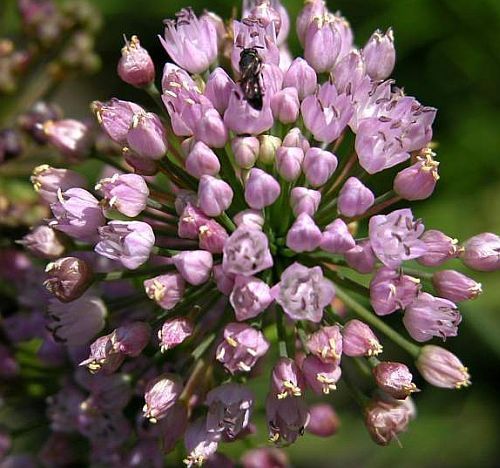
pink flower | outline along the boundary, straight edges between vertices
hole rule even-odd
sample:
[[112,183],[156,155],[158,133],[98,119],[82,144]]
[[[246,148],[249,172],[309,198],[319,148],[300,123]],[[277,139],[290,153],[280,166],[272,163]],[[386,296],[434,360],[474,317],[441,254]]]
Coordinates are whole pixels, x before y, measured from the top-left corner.
[[231,294],[229,300],[235,311],[236,319],[239,321],[247,320],[257,316],[267,308],[273,300],[271,296],[269,286],[263,281],[255,277],[236,276]]

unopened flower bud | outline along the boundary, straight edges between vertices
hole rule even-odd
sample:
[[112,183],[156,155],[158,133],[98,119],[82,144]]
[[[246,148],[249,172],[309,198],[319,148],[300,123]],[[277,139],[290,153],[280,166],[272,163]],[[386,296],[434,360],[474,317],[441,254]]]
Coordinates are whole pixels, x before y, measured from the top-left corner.
[[131,126],[127,134],[127,145],[136,153],[143,158],[157,160],[164,156],[168,148],[166,133],[160,118],[156,114],[149,112],[135,113],[132,119]]
[[195,143],[188,155],[185,162],[185,167],[187,172],[194,177],[199,178],[204,175],[216,176],[220,170],[220,163],[215,153],[204,143],[200,141]]
[[371,356],[376,356],[382,352],[382,346],[370,327],[363,322],[354,319],[347,322],[342,330],[343,342],[343,353],[350,357]]
[[187,318],[183,317],[179,317],[165,321],[158,333],[158,337],[160,341],[160,349],[162,353],[177,346],[183,342],[192,335],[194,328],[193,323]]
[[437,230],[428,230],[423,233],[420,240],[424,242],[426,246],[426,252],[416,260],[417,262],[425,266],[439,266],[448,260],[457,256],[459,251],[457,246],[458,241]]
[[151,423],[155,423],[159,420],[166,416],[168,409],[172,407],[180,396],[182,389],[182,384],[180,379],[177,375],[171,374],[164,374],[155,378],[149,382],[146,388],[144,397],[145,399],[145,404],[143,408],[144,415]]
[[469,239],[464,246],[464,251],[461,258],[465,265],[472,269],[479,271],[495,271],[500,269],[500,238],[498,235],[491,233],[483,233]]
[[222,265],[218,264],[219,265],[214,265],[213,270],[213,275],[217,288],[220,292],[226,296],[229,296],[232,291],[234,286],[235,276],[232,274],[226,274],[223,269]]
[[267,165],[271,164],[274,162],[277,149],[280,147],[282,142],[280,138],[270,135],[261,135],[259,138],[260,144],[259,157],[259,161]]
[[325,184],[336,170],[338,163],[336,156],[332,153],[319,148],[313,147],[306,152],[303,164],[303,170],[307,180],[313,187],[319,187]]
[[295,127],[288,131],[282,142],[282,146],[289,147],[297,147],[302,149],[305,155],[309,150],[310,144],[307,138],[306,138],[298,127]]
[[333,222],[326,226],[325,230],[323,232],[320,247],[324,251],[336,254],[342,254],[353,249],[356,245],[355,241],[346,224],[340,218],[336,218]]
[[259,155],[260,148],[260,144],[258,138],[254,137],[234,137],[231,142],[231,147],[234,154],[235,161],[238,165],[240,167],[244,169],[250,169],[255,163]]
[[43,130],[48,142],[57,148],[62,154],[74,159],[78,160],[85,156],[90,146],[90,130],[89,126],[77,120],[71,119],[54,121],[46,121],[43,125]]
[[157,161],[153,159],[141,157],[125,146],[123,149],[123,156],[126,162],[132,169],[134,173],[144,176],[153,176],[157,174],[159,169]]
[[272,447],[261,447],[263,448],[258,448],[245,452],[241,461],[244,468],[287,468],[289,465],[288,459],[286,453],[282,450]]
[[283,84],[284,87],[292,87],[297,90],[299,99],[301,100],[315,92],[317,84],[317,76],[315,70],[309,65],[307,61],[300,57],[297,57],[292,63],[285,74]]
[[470,385],[470,375],[468,370],[454,354],[447,350],[441,347],[432,345],[426,345],[421,350],[416,362],[416,365],[423,378],[432,385],[442,388],[457,389]]
[[290,204],[295,215],[298,216],[303,213],[313,217],[319,206],[321,199],[321,192],[315,190],[311,190],[303,187],[294,187],[290,194]]
[[374,253],[369,240],[365,240],[360,242],[353,248],[344,253],[346,261],[350,267],[363,274],[371,273],[374,270],[377,259]]
[[235,312],[236,320],[243,321],[257,316],[265,310],[270,305],[273,300],[271,296],[269,286],[263,281],[255,277],[236,276],[230,298],[230,302]]
[[280,185],[273,176],[262,170],[257,168],[252,168],[250,171],[249,176],[246,182],[244,195],[246,201],[251,208],[256,209],[262,209],[274,203],[280,195]]
[[432,282],[438,296],[445,298],[453,302],[459,302],[476,298],[482,291],[480,282],[479,284],[471,278],[455,270],[442,270],[433,274],[432,278]]
[[60,189],[62,192],[75,187],[85,187],[87,184],[84,178],[76,172],[68,169],[62,169],[54,168],[46,164],[35,167],[30,179],[35,189],[43,199],[49,203],[57,202],[57,194]]
[[374,81],[383,80],[389,77],[394,68],[396,57],[393,32],[390,27],[384,34],[378,30],[374,32],[363,49],[363,56],[365,60],[367,73]]
[[412,381],[413,377],[406,365],[398,362],[390,362],[382,361],[372,371],[378,386],[385,392],[394,398],[403,400],[413,392],[418,391],[416,386]]
[[333,435],[337,432],[340,425],[340,420],[332,406],[326,403],[317,403],[309,407],[310,415],[310,419],[307,427],[307,431],[312,434],[319,437],[329,437]]
[[401,197],[407,200],[422,200],[430,197],[434,190],[439,177],[437,167],[438,169],[439,162],[433,160],[434,153],[429,149],[427,149],[423,156],[419,156],[416,163],[398,173],[394,180],[394,191]]
[[233,197],[233,190],[226,182],[222,180],[209,175],[203,175],[200,179],[198,190],[198,199],[201,210],[208,216],[219,216],[231,205]]
[[217,111],[222,115],[223,115],[228,106],[230,95],[234,88],[235,84],[233,80],[229,76],[223,68],[217,67],[210,75],[206,83],[204,94],[210,100]]
[[338,198],[338,209],[341,214],[348,217],[352,217],[360,215],[364,213],[373,205],[375,198],[373,192],[369,189],[358,179],[354,177],[350,177],[345,183],[340,191]]
[[133,86],[140,87],[146,86],[153,82],[155,77],[155,71],[154,64],[147,50],[141,46],[138,37],[134,35],[131,37],[130,41],[126,40],[126,44],[121,50],[122,55],[118,63],[117,70],[118,74],[123,81]]
[[304,43],[304,57],[317,73],[329,72],[333,68],[341,50],[342,45],[340,34],[331,15],[325,15],[321,17],[314,17],[305,30]]
[[244,210],[236,214],[233,218],[234,223],[238,226],[246,226],[252,228],[259,229],[261,230],[264,224],[265,220],[263,214],[261,210],[247,209],[249,210]]
[[287,87],[275,94],[271,99],[271,107],[274,117],[283,124],[289,124],[295,122],[299,116],[300,108],[300,104],[296,88],[292,87]]
[[93,273],[91,267],[84,261],[75,257],[65,257],[48,264],[45,271],[48,277],[44,283],[45,287],[62,302],[70,302],[80,297],[86,291],[93,281]]
[[310,252],[319,247],[322,239],[322,235],[321,231],[312,218],[307,213],[301,213],[290,228],[286,237],[286,245],[288,247],[296,252]]
[[331,73],[331,76],[336,87],[339,92],[351,95],[355,93],[358,88],[366,77],[366,69],[364,60],[361,54],[358,50],[354,49],[337,63]]
[[34,228],[30,233],[25,235],[20,242],[29,252],[38,257],[52,260],[60,257],[65,251],[67,246],[63,235],[50,227],[45,225],[41,225]]
[[218,223],[212,219],[210,219],[205,223],[204,223],[199,227],[198,232],[199,246],[202,250],[206,250],[211,253],[216,254],[222,253],[226,241],[229,236],[224,228]]
[[211,253],[204,250],[195,250],[193,251],[184,251],[177,254],[172,258],[175,266],[184,279],[184,280],[193,285],[199,285],[205,283],[209,279],[213,263],[213,258]]
[[301,148],[295,147],[286,147],[282,146],[276,150],[276,168],[281,177],[283,177],[286,181],[291,182],[295,181],[300,176],[302,168],[302,163],[304,159],[304,154]]

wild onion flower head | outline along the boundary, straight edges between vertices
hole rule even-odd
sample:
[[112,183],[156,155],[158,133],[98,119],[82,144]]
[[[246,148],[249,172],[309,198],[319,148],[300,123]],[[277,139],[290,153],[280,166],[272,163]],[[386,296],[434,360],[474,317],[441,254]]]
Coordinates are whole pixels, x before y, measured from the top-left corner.
[[[338,426],[328,410],[308,412],[308,398],[332,394],[347,373],[341,370],[354,358],[373,368],[372,382],[381,390],[364,408],[366,426],[375,442],[385,445],[405,431],[415,412],[408,394],[416,390],[408,365],[380,357],[386,339],[394,341],[416,360],[418,370],[430,384],[447,388],[464,387],[470,380],[467,369],[445,349],[416,343],[457,336],[461,315],[455,303],[474,298],[481,290],[476,280],[451,269],[430,273],[414,266],[438,267],[457,257],[472,270],[493,271],[500,269],[500,239],[495,233],[482,233],[463,243],[438,230],[426,230],[423,221],[402,201],[427,199],[439,180],[432,127],[436,111],[407,95],[391,78],[396,56],[395,33],[376,31],[362,48],[355,47],[353,31],[345,18],[329,11],[324,0],[307,0],[295,24],[305,57],[292,58],[286,44],[291,19],[279,0],[244,0],[243,17],[226,24],[211,11],[198,15],[188,7],[167,21],[161,42],[167,53],[158,91],[150,56],[135,37],[128,45],[117,70],[124,81],[149,93],[157,105],[154,109],[116,98],[91,104],[100,128],[123,152],[112,160],[101,154],[117,170],[100,178],[94,192],[86,191],[84,179],[76,171],[39,166],[33,174],[33,185],[51,207],[53,218],[22,241],[37,256],[49,259],[47,286],[55,295],[48,305],[48,328],[82,367],[64,381],[66,386],[51,400],[49,418],[58,432],[64,424],[102,448],[93,454],[94,465],[111,465],[110,460],[121,460],[134,439],[138,457],[153,437],[161,440],[166,453],[184,436],[186,465],[211,464],[220,443],[252,434],[251,411],[265,408],[270,440],[281,446],[296,442],[313,418],[312,434],[333,433]],[[65,152],[97,155],[98,149],[79,148],[83,127],[65,124],[51,133],[52,143]],[[285,466],[286,459],[267,449],[257,449],[242,458],[244,466]],[[270,390],[265,404],[250,392],[245,382],[258,374],[268,377]],[[372,176],[389,168],[395,175],[388,192],[382,192]],[[403,334],[383,322],[384,316],[402,310]],[[137,413],[136,401],[129,403],[132,394],[146,401],[132,426],[124,416]],[[62,248],[55,239],[55,230],[72,238]],[[37,270],[29,264],[15,274],[24,279]],[[11,351],[2,349],[1,360],[11,364]],[[39,240],[45,235],[52,245],[42,248]]]

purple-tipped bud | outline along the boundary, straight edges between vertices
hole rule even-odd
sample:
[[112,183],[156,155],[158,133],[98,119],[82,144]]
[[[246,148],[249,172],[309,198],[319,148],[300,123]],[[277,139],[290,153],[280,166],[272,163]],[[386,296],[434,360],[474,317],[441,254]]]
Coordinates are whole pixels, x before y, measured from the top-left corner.
[[75,187],[85,187],[87,184],[84,178],[76,172],[68,169],[62,169],[54,168],[45,164],[36,167],[33,171],[30,179],[36,192],[48,203],[55,203],[58,199],[58,191],[61,190],[62,192]]
[[321,17],[314,17],[305,30],[304,43],[304,57],[317,73],[322,73],[329,72],[334,66],[342,47],[340,32],[337,30],[333,15],[325,15]]
[[235,279],[233,289],[230,296],[230,302],[235,312],[236,320],[243,321],[257,316],[265,310],[270,305],[273,300],[271,296],[269,286],[263,281],[255,277],[248,277],[238,275]]
[[353,248],[344,253],[345,259],[349,266],[354,269],[360,273],[365,274],[371,273],[374,269],[376,264],[377,259],[374,254],[371,244],[369,240],[365,240],[360,242]]
[[221,434],[217,432],[209,432],[207,428],[207,421],[205,417],[201,417],[189,424],[185,433],[184,444],[188,455],[183,461],[187,468],[200,467],[216,453],[218,447],[218,443],[221,438]]
[[365,424],[371,437],[375,443],[384,446],[389,445],[392,440],[398,440],[398,435],[407,430],[409,422],[413,417],[412,407],[404,401],[394,400],[389,400],[373,399],[365,410]]
[[293,320],[308,320],[312,322],[319,322],[323,315],[323,309],[334,299],[335,291],[333,284],[324,277],[321,267],[308,268],[296,262],[295,262],[282,273],[279,283],[272,288],[277,301],[283,308],[286,314]]
[[339,380],[341,376],[341,369],[338,365],[330,363],[326,363],[314,355],[308,355],[304,360],[302,366],[302,370],[308,385],[317,395],[328,394],[332,391],[336,390],[336,384]]
[[211,253],[222,253],[225,243],[229,236],[224,228],[218,223],[211,219],[199,227],[199,245],[200,249],[209,251]]
[[313,217],[318,208],[321,201],[321,192],[314,190],[308,189],[304,187],[296,187],[291,190],[290,196],[290,204],[295,215],[298,216],[303,213],[307,214],[308,216]]
[[155,242],[155,238],[153,230],[149,224],[139,221],[110,221],[107,225],[99,228],[99,234],[100,240],[95,247],[95,251],[99,254],[112,260],[120,261],[125,268],[132,269],[136,269],[148,260]]
[[296,252],[310,252],[319,247],[322,239],[322,235],[321,231],[312,218],[307,213],[301,213],[297,218],[289,230],[286,237],[286,245],[288,247]]
[[155,69],[154,64],[147,50],[142,47],[137,36],[133,35],[130,41],[126,40],[126,43],[121,52],[122,55],[118,63],[117,70],[118,74],[123,81],[133,86],[140,87],[146,86],[153,82],[155,77]]
[[176,273],[168,273],[144,281],[144,285],[145,291],[149,298],[153,300],[161,307],[166,310],[169,310],[175,307],[183,297],[185,289],[185,283],[181,275]]
[[250,169],[255,163],[257,159],[259,154],[260,146],[259,140],[255,137],[235,137],[231,142],[231,147],[234,154],[235,161],[238,165],[240,167],[244,169]]
[[312,21],[316,17],[322,17],[329,14],[326,4],[325,0],[310,0],[312,1],[305,2],[303,8],[299,13],[297,17],[296,25],[297,35],[302,46],[304,45],[305,37],[307,28]]
[[78,299],[69,303],[62,303],[55,299],[50,301],[48,308],[48,316],[50,320],[47,326],[48,330],[53,334],[54,338],[57,342],[62,342],[69,346],[86,344],[104,328],[105,322],[106,308],[102,300],[97,297],[86,294]]
[[371,304],[376,314],[381,316],[390,314],[399,309],[403,309],[409,305],[416,298],[421,286],[420,280],[391,269],[384,267],[378,270],[373,277],[370,283],[370,298]]
[[143,409],[144,417],[148,419],[151,423],[155,423],[159,420],[166,416],[168,409],[172,407],[180,396],[183,387],[181,380],[177,375],[171,374],[164,374],[155,378],[148,383],[144,393],[145,403]]
[[276,363],[273,368],[271,378],[271,390],[274,396],[279,399],[283,399],[289,397],[299,397],[303,395],[305,388],[305,381],[301,371],[295,362],[295,361],[289,358],[281,357]]
[[327,226],[322,234],[322,239],[319,247],[326,252],[342,254],[356,247],[355,241],[346,224],[339,217]]
[[134,217],[141,213],[146,207],[149,194],[149,189],[143,177],[136,174],[115,174],[109,178],[101,179],[96,186],[95,189],[100,191],[103,195],[107,207],[114,208],[121,213],[130,217]]
[[283,124],[290,124],[296,121],[299,115],[300,109],[300,104],[297,89],[293,87],[286,87],[274,95],[271,99],[271,107],[274,117]]
[[457,336],[458,328],[462,318],[455,304],[451,301],[433,296],[427,293],[423,292],[407,307],[403,318],[403,322],[408,332],[416,341],[423,342],[430,340],[435,336],[440,337],[444,340],[448,337]]
[[233,274],[226,274],[223,269],[222,265],[218,264],[219,265],[214,265],[213,270],[213,275],[217,288],[220,292],[226,296],[229,296],[233,289],[234,285],[235,278]]
[[66,249],[66,243],[62,234],[45,225],[41,225],[34,228],[19,241],[30,253],[38,257],[51,260],[56,259],[62,255],[63,255]]
[[213,258],[211,253],[204,250],[197,250],[193,251],[184,251],[172,257],[173,263],[186,282],[193,285],[199,285],[208,281],[213,265]]
[[358,320],[354,319],[347,322],[342,330],[343,342],[343,353],[351,357],[372,356],[376,356],[381,353],[383,348],[378,339],[368,325]]
[[148,112],[141,112],[143,113],[134,114],[130,128],[127,134],[127,146],[141,157],[157,160],[164,156],[168,148],[166,132],[160,119],[156,114]]
[[461,258],[464,264],[470,268],[479,271],[495,271],[500,269],[500,238],[498,235],[491,233],[483,233],[473,237],[466,242],[464,246],[464,250]]
[[402,400],[406,398],[412,393],[418,391],[417,387],[412,381],[413,377],[406,365],[398,362],[381,362],[372,370],[376,382],[379,388],[394,398]]
[[442,388],[457,389],[470,385],[470,375],[467,368],[462,363],[454,354],[447,350],[438,346],[430,345],[426,345],[421,350],[416,362],[416,365],[423,378],[432,385]]
[[285,468],[289,467],[289,464],[287,456],[283,450],[271,447],[261,447],[263,448],[258,448],[245,452],[241,460],[243,468]]
[[188,318],[182,317],[178,317],[166,321],[158,332],[158,336],[160,343],[160,349],[162,353],[177,346],[182,343],[193,334],[194,328],[193,323]]
[[213,389],[207,394],[206,403],[208,410],[206,425],[209,432],[216,432],[221,433],[230,439],[234,439],[240,432],[248,426],[249,421],[254,401],[254,395],[248,388],[242,385],[234,383],[227,383]]
[[231,93],[235,86],[234,82],[224,69],[217,67],[210,75],[206,83],[204,94],[212,103],[216,110],[222,115],[223,115],[228,106]]
[[198,140],[202,141],[211,147],[220,148],[224,147],[228,138],[228,131],[219,113],[214,109],[208,109],[201,116],[197,123],[194,135]]
[[283,87],[292,87],[297,90],[299,99],[301,100],[315,92],[317,84],[317,76],[315,70],[302,58],[298,56],[292,63],[284,75]]
[[423,233],[420,240],[424,242],[426,246],[426,253],[418,258],[417,262],[425,266],[440,266],[448,260],[456,257],[459,253],[458,244],[458,240],[450,237],[438,230],[428,230]]
[[471,278],[455,270],[443,270],[433,274],[432,279],[432,283],[438,295],[453,302],[459,302],[477,298],[482,291],[481,284],[476,282]]
[[160,41],[168,54],[177,65],[191,73],[196,74],[204,72],[216,60],[218,52],[218,44],[217,31],[213,23],[205,17],[197,18],[192,9],[182,9],[182,10],[176,14],[176,20],[164,20],[165,27],[164,38],[160,37]]
[[396,54],[394,44],[394,37],[392,29],[390,27],[384,34],[379,30],[374,32],[363,49],[363,55],[366,65],[367,74],[375,81],[383,80],[389,77],[393,71],[396,59]]
[[64,192],[58,191],[58,200],[50,205],[55,218],[49,222],[50,226],[76,239],[84,241],[93,241],[97,236],[98,230],[105,222],[102,210],[97,199],[86,190],[79,188],[72,188]]
[[323,362],[338,365],[340,361],[342,353],[342,337],[340,329],[338,325],[322,327],[310,336],[307,342],[307,346],[308,350]]
[[345,93],[349,95],[353,95],[363,82],[366,77],[366,69],[364,60],[361,54],[358,50],[353,50],[341,59],[334,68],[331,74],[334,83],[337,89],[341,93]]
[[345,183],[340,191],[338,198],[338,210],[340,214],[349,217],[353,217],[364,214],[373,204],[375,199],[373,192],[369,189],[358,179],[354,177],[350,177]]
[[90,127],[86,124],[80,121],[73,119],[65,119],[56,121],[46,121],[43,125],[43,131],[47,141],[55,147],[64,155],[74,159],[78,160],[85,156],[91,144]]
[[287,147],[281,146],[276,153],[276,168],[280,176],[289,182],[293,182],[300,176],[302,168],[302,163],[304,159],[304,153],[301,148],[295,147]]
[[191,175],[197,178],[201,178],[204,175],[216,176],[220,170],[220,163],[215,153],[204,143],[200,141],[195,144],[187,157],[185,164],[186,171]]
[[227,183],[220,179],[218,179],[209,175],[203,175],[200,179],[198,190],[198,199],[201,210],[208,216],[220,216],[226,209],[230,207],[233,197],[233,191]]
[[266,165],[274,164],[277,149],[282,145],[281,139],[272,135],[261,135],[259,138],[260,143],[259,156],[259,161]]
[[197,239],[199,234],[199,230],[201,226],[205,225],[210,219],[199,209],[193,205],[189,201],[182,211],[179,218],[178,227],[178,234],[180,238],[191,239]]
[[93,273],[91,268],[88,263],[83,260],[73,257],[65,257],[50,263],[46,266],[47,279],[44,282],[45,287],[56,297],[62,302],[70,302],[80,297],[89,287],[93,280]]
[[310,419],[307,427],[307,431],[312,434],[319,437],[330,437],[337,433],[340,425],[340,420],[332,406],[326,403],[319,403],[311,406],[310,409]]
[[337,168],[338,162],[335,155],[328,151],[313,147],[306,152],[303,164],[303,170],[307,180],[313,187],[320,187],[326,183]]
[[302,134],[301,130],[297,127],[290,130],[286,135],[282,142],[282,146],[289,147],[297,147],[302,149],[305,155],[309,150],[310,144],[307,138]]
[[234,223],[239,227],[244,226],[255,229],[262,230],[265,220],[262,211],[250,209],[244,210],[236,214],[233,218]]
[[422,200],[430,197],[434,190],[439,177],[438,172],[438,168],[439,162],[433,160],[434,153],[427,148],[423,156],[419,156],[416,163],[398,173],[394,180],[394,191],[401,197],[407,200]]
[[316,94],[306,97],[302,103],[301,108],[302,114],[306,128],[311,132],[316,140],[325,143],[330,143],[338,138],[346,127],[353,114],[354,110],[349,96],[339,93],[333,84],[326,82],[319,89]]
[[245,193],[244,191],[245,200],[251,208],[260,210],[272,204],[276,201],[280,194],[281,189],[279,184],[274,177],[262,170],[257,168],[251,169],[245,185]]
[[259,358],[266,354],[269,344],[261,332],[244,323],[229,323],[224,329],[223,339],[216,349],[216,359],[223,364],[226,370],[232,374],[239,372],[249,372],[256,363]]
[[307,405],[303,397],[287,398],[280,399],[270,393],[266,400],[266,417],[268,422],[269,434],[269,440],[281,446],[288,445],[296,441],[299,435],[303,435],[305,427],[307,426],[309,419],[309,413]]

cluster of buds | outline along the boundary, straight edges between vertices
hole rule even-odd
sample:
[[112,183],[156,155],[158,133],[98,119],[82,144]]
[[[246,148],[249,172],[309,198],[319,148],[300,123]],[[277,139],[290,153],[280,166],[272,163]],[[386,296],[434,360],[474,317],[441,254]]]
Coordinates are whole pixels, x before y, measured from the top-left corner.
[[[418,390],[411,371],[413,365],[430,385],[457,389],[471,383],[467,369],[453,353],[433,344],[415,344],[456,336],[462,317],[455,303],[475,298],[481,291],[480,285],[464,274],[450,269],[434,273],[411,267],[410,260],[434,267],[460,257],[465,267],[480,271],[500,270],[500,236],[487,232],[460,243],[440,231],[428,230],[409,208],[391,206],[403,200],[421,200],[431,195],[438,179],[431,141],[435,110],[406,95],[390,78],[395,62],[394,33],[376,31],[362,49],[354,46],[352,29],[344,18],[329,11],[322,0],[307,1],[297,20],[297,33],[306,58],[292,58],[285,42],[291,26],[288,14],[278,0],[245,0],[242,19],[228,26],[213,12],[198,16],[190,9],[182,9],[173,20],[166,20],[162,44],[174,63],[165,63],[158,92],[152,59],[135,36],[127,42],[117,69],[122,80],[151,94],[158,107],[154,112],[132,102],[115,98],[91,105],[103,131],[122,151],[124,162],[113,160],[91,192],[76,171],[42,166],[31,178],[39,194],[49,203],[53,217],[22,241],[31,252],[50,261],[44,283],[53,297],[41,294],[33,315],[46,308],[45,325],[57,342],[57,357],[80,365],[48,401],[50,424],[61,445],[72,443],[62,435],[72,432],[89,439],[93,464],[111,466],[160,460],[184,437],[186,466],[234,466],[217,451],[221,444],[256,436],[251,414],[262,405],[245,383],[258,374],[268,376],[269,391],[264,403],[270,441],[280,448],[295,442],[307,430],[318,436],[330,436],[338,430],[338,418],[330,405],[307,403],[311,396],[331,395],[345,385],[361,405],[368,431],[376,443],[386,445],[400,436],[416,413],[410,395]],[[242,466],[287,466],[287,459],[280,450],[260,448],[243,455]],[[367,176],[398,166],[392,190],[377,194]],[[384,359],[381,337],[402,347],[413,359],[409,364]],[[352,363],[367,371],[374,394],[365,396],[350,379]],[[382,317],[400,311],[408,337],[385,324]],[[11,375],[17,373],[7,349],[0,354]],[[52,133],[55,144],[67,145],[68,132]],[[23,279],[32,269],[15,264]],[[69,239],[66,247],[58,238],[61,233]],[[358,236],[363,224],[368,236]],[[136,413],[134,423],[124,417]]]

